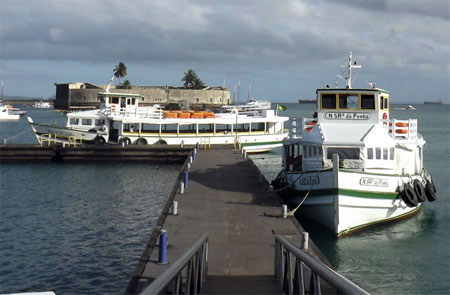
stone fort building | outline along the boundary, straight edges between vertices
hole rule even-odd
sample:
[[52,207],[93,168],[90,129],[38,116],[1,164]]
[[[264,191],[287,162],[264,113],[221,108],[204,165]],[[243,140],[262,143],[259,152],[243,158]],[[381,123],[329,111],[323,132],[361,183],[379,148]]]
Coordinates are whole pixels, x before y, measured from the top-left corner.
[[[180,87],[164,86],[131,86],[131,89],[124,89],[119,86],[112,85],[109,92],[130,93],[139,94],[143,97],[138,103],[142,105],[147,105],[158,104],[164,106],[173,106],[181,103],[188,104],[192,108],[216,108],[230,104],[230,90],[226,87],[206,87],[202,89],[188,89]],[[56,92],[54,104],[55,109],[66,110],[89,108],[98,108],[100,104],[96,94],[105,91],[107,85],[96,85],[84,82],[76,82],[74,83],[55,83],[56,88]]]

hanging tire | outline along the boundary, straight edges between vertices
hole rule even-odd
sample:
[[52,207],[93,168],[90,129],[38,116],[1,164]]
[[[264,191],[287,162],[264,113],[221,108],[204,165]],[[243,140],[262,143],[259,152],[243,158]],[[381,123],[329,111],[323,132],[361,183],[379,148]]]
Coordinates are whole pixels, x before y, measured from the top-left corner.
[[97,136],[94,140],[94,144],[97,145],[102,145],[106,143],[105,139],[101,136]]
[[417,206],[418,202],[418,199],[413,188],[412,188],[410,184],[405,184],[404,187],[403,191],[400,192],[401,197],[405,204],[409,207],[413,207]]
[[130,139],[125,137],[126,138],[121,138],[119,141],[119,145],[122,147],[124,147],[130,144],[131,144],[131,140]]
[[436,200],[436,189],[432,181],[431,180],[427,180],[426,182],[425,189],[426,198],[427,198],[429,202],[432,202]]
[[413,185],[414,191],[417,197],[419,203],[420,202],[424,202],[428,199],[427,198],[424,187],[422,184],[420,180],[416,179],[415,181],[414,179]]
[[167,142],[161,139],[159,140],[153,144],[157,145],[167,145]]
[[144,138],[140,138],[136,140],[135,144],[138,145],[147,145],[147,140]]

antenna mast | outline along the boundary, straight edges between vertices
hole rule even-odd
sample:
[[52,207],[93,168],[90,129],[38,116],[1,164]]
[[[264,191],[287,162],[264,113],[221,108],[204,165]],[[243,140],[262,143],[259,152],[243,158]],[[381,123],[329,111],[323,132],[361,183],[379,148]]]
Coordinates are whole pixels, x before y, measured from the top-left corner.
[[349,53],[348,67],[348,71],[346,79],[346,87],[347,89],[351,89],[352,87],[351,83],[352,79],[352,71],[351,73],[352,68],[361,68],[361,65],[357,65],[357,63],[356,61],[352,63],[352,52]]

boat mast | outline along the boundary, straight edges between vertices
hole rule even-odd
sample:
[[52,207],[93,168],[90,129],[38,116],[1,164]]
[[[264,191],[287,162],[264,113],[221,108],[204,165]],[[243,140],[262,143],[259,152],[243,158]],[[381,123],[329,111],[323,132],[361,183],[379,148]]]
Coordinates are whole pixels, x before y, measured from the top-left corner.
[[115,75],[114,73],[110,80],[106,88],[105,92],[108,93],[113,81],[115,77]]
[[352,79],[352,71],[351,73],[352,68],[361,68],[361,65],[357,65],[357,63],[356,61],[352,62],[352,53],[351,50],[349,54],[348,65],[348,71],[346,79],[346,87],[347,89],[351,89],[352,87],[351,83]]

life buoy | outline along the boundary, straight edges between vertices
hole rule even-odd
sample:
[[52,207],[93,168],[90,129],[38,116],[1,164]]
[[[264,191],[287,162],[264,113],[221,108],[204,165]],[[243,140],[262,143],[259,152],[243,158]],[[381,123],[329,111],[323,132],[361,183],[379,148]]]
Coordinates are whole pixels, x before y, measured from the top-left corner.
[[405,204],[409,207],[413,207],[417,206],[418,202],[418,199],[413,188],[412,188],[410,184],[405,184],[404,187],[403,191],[400,192],[401,197]]
[[426,182],[425,189],[426,199],[427,197],[428,201],[432,202],[436,200],[436,189],[432,181],[428,180]]
[[427,199],[424,187],[421,182],[420,180],[416,179],[415,181],[414,179],[413,185],[414,191],[418,199],[418,202],[425,202]]

